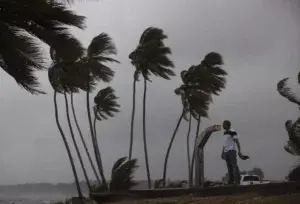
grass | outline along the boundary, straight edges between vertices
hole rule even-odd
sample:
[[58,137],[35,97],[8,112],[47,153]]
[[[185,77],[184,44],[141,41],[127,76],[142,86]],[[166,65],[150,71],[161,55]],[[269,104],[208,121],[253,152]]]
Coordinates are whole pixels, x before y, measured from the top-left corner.
[[223,196],[205,197],[189,196],[185,196],[173,198],[166,198],[146,200],[128,201],[124,201],[116,203],[117,204],[299,204],[300,202],[300,193],[296,194],[283,195],[264,197],[259,196],[256,194],[252,194],[248,193],[250,194],[237,195],[233,196]]

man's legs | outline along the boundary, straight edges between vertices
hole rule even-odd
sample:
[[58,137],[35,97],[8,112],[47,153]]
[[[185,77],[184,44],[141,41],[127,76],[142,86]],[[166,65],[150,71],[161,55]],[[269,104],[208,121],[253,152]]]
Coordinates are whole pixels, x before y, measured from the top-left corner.
[[237,156],[236,151],[232,150],[227,153],[228,155],[228,159],[232,169],[234,181],[235,184],[240,184],[240,174],[239,169],[237,163]]
[[225,154],[225,159],[228,171],[228,184],[234,184],[234,177],[232,165],[231,166],[229,155],[227,151]]

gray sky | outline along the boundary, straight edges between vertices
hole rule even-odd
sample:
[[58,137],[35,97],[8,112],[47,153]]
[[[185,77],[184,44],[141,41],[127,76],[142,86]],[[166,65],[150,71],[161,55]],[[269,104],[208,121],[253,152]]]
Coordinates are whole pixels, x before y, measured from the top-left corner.
[[[211,106],[210,119],[202,122],[201,129],[213,124],[219,124],[225,119],[230,119],[240,136],[243,152],[251,156],[250,160],[240,162],[241,169],[249,169],[257,165],[263,169],[268,179],[283,179],[296,162],[296,158],[289,155],[282,149],[287,137],[283,123],[288,119],[297,119],[298,108],[279,96],[276,90],[277,81],[285,77],[291,77],[291,85],[296,88],[296,75],[299,71],[300,55],[299,3],[295,0],[243,0],[163,0],[127,0],[121,1],[103,0],[99,2],[79,3],[72,6],[78,13],[87,16],[87,29],[83,31],[74,29],[74,33],[86,46],[98,33],[107,32],[112,36],[119,50],[117,58],[123,64],[111,66],[117,72],[111,86],[116,90],[122,110],[115,118],[99,123],[97,128],[106,174],[110,175],[109,171],[117,158],[128,154],[132,89],[133,69],[128,60],[128,54],[134,49],[143,30],[150,26],[162,27],[169,37],[166,43],[173,49],[172,59],[175,63],[177,75],[191,65],[199,63],[208,52],[217,51],[223,55],[225,63],[224,69],[229,73],[227,87]],[[47,91],[49,95],[39,96],[32,96],[16,85],[14,81],[1,70],[0,77],[0,184],[12,184],[30,182],[72,182],[73,177],[65,150],[54,120],[52,92],[45,72],[39,74],[43,89]],[[177,76],[170,81],[155,78],[149,86],[147,106],[147,131],[152,179],[161,178],[163,160],[169,140],[174,129],[181,110],[180,99],[173,94],[173,89],[181,83]],[[185,138],[187,127],[186,123],[181,126],[174,144],[169,162],[168,176],[174,179],[187,179],[187,168]],[[222,140],[221,133],[213,135],[206,148],[205,155],[205,176],[211,179],[220,179],[226,171],[225,164],[220,158]],[[137,107],[134,150],[133,155],[139,159],[140,167],[136,175],[138,179],[146,178],[142,140],[142,108],[141,103],[142,83],[138,83]],[[84,93],[76,96],[77,114],[85,136],[89,140],[89,132],[86,114]],[[65,120],[64,105],[60,103],[61,116],[65,131],[69,134]],[[99,89],[108,85],[100,83]],[[81,171],[79,176],[83,179]]]

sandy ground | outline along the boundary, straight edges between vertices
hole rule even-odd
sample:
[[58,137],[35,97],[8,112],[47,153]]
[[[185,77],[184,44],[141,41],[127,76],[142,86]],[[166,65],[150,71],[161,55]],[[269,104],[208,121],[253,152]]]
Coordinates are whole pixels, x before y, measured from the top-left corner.
[[298,194],[294,194],[277,196],[265,197],[258,196],[254,194],[248,194],[232,196],[226,196],[206,197],[186,196],[182,197],[170,198],[165,198],[148,200],[128,201],[119,202],[116,204],[300,204],[300,193]]

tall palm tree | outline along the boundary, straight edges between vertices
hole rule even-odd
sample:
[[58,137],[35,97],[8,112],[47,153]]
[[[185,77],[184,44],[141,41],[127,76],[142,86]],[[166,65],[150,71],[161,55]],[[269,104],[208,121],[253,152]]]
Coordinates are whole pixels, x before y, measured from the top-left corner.
[[[226,78],[227,72],[222,68],[223,60],[222,56],[218,53],[214,52],[210,52],[204,58],[199,65],[190,67],[188,71],[184,76],[186,83],[190,86],[194,88],[198,91],[200,91],[211,96],[214,95],[218,95],[225,88],[226,82]],[[197,121],[197,129],[196,131],[195,142],[199,136],[199,134],[201,119],[203,117],[207,118],[208,116],[207,112],[203,112],[201,106],[195,109],[193,108],[197,107],[197,100],[195,100],[193,105],[192,103],[191,105],[194,112],[194,117]],[[194,181],[193,180],[193,173],[194,167],[193,169],[195,154],[195,148],[193,149],[192,158],[191,169],[190,178],[191,178],[190,182]],[[209,101],[212,102],[212,100]],[[192,183],[189,184],[192,185]]]
[[74,162],[67,139],[60,124],[58,116],[57,96],[57,93],[63,93],[63,87],[61,83],[61,78],[63,71],[64,73],[63,67],[56,63],[48,69],[48,74],[49,80],[54,90],[54,103],[55,115],[56,123],[64,143],[70,162],[73,174],[74,174],[75,182],[79,198],[83,198],[82,192],[80,186],[78,176]]
[[93,146],[96,162],[102,181],[106,183],[105,177],[104,177],[101,159],[98,150],[96,143],[96,139],[93,126],[90,104],[90,92],[94,90],[97,81],[110,82],[114,76],[114,72],[104,63],[111,62],[119,62],[109,56],[114,55],[118,52],[117,51],[115,45],[109,35],[105,33],[102,33],[95,37],[94,37],[92,41],[88,47],[85,55],[82,55],[80,61],[76,65],[78,71],[77,75],[85,77],[83,79],[85,86],[84,90],[86,91],[86,95],[87,109],[88,119],[90,130]]
[[56,1],[36,0],[2,0],[0,3],[0,14],[1,18],[0,27],[1,32],[0,37],[0,67],[15,79],[17,83],[31,93],[34,94],[45,93],[39,89],[39,84],[38,80],[34,74],[34,71],[44,69],[46,64],[42,47],[41,41],[56,49],[58,55],[67,56],[70,50],[78,48],[76,42],[74,43],[70,34],[68,26],[74,26],[83,29],[85,17],[76,14],[69,10],[62,4]]
[[200,114],[206,117],[207,117],[207,112],[209,104],[211,100],[211,99],[210,95],[198,90],[185,85],[183,85],[178,88],[175,91],[176,94],[181,96],[182,104],[182,111],[177,123],[176,127],[171,138],[166,154],[164,163],[163,178],[163,186],[165,186],[166,182],[166,178],[167,164],[169,157],[170,151],[174,141],[177,132],[183,118],[187,116],[186,115],[190,110],[190,114],[195,116],[196,117],[200,117],[196,114]]
[[116,97],[114,92],[116,92],[110,87],[106,87],[108,88],[102,89],[97,93],[97,94],[94,99],[95,104],[93,108],[94,112],[94,120],[93,125],[95,140],[95,144],[97,152],[101,167],[101,173],[100,171],[101,176],[104,181],[105,185],[107,183],[104,174],[103,166],[100,151],[97,136],[96,127],[96,123],[97,119],[98,121],[107,120],[109,116],[110,117],[114,117],[114,113],[119,112],[119,108],[120,106],[117,102],[118,97]]
[[59,80],[61,91],[64,95],[66,111],[67,120],[73,144],[79,160],[87,185],[91,192],[91,185],[86,170],[75,136],[71,122],[70,114],[69,109],[69,104],[67,94],[72,93],[70,94],[77,93],[84,87],[84,80],[81,80],[82,76],[77,74],[77,68],[74,64],[78,61],[83,54],[84,50],[79,41],[74,38],[74,41],[77,41],[78,49],[70,51],[67,57],[61,56],[57,55],[57,52],[54,47],[50,49],[50,55],[53,61],[57,66],[62,68],[62,71],[56,76]]
[[[221,55],[214,52],[212,52],[207,54],[202,62],[198,65],[191,66],[187,71],[185,70],[181,72],[181,78],[183,83],[180,87],[175,90],[175,93],[181,96],[183,105],[182,112],[179,119],[176,127],[171,138],[167,151],[165,159],[163,177],[163,184],[165,185],[167,166],[167,164],[171,148],[177,132],[179,126],[184,115],[188,112],[196,119],[197,125],[195,142],[199,134],[200,124],[202,116],[208,118],[208,113],[209,105],[212,101],[212,95],[218,95],[221,90],[225,87],[225,77],[227,74],[221,67],[223,64],[223,60]],[[190,185],[192,185],[194,157],[194,150],[190,167],[189,178]]]
[[[173,62],[169,59],[168,55],[171,54],[171,49],[165,45],[163,41],[167,38],[162,29],[157,28],[153,27],[148,27],[142,34],[137,47],[129,56],[131,63],[135,66],[137,75],[141,74],[144,79],[143,107],[143,138],[145,157],[147,175],[148,183],[148,187],[151,188],[151,178],[148,157],[146,130],[146,101],[147,85],[147,81],[150,81],[150,74],[169,80],[171,76],[175,75],[172,69],[174,66]],[[133,78],[136,80],[137,76]]]
[[[297,155],[300,156],[300,117],[294,122],[291,120],[286,121],[285,125],[287,130],[289,139],[287,143],[285,144],[284,149],[289,153],[293,155]],[[280,95],[287,99],[298,106],[299,109],[300,105],[300,100],[291,90],[287,85],[287,82],[288,78],[282,79],[284,80],[279,81],[277,85],[277,89]],[[299,71],[298,78],[298,82],[300,85],[300,73]]]
[[85,140],[82,133],[81,129],[78,122],[74,105],[73,93],[71,93],[71,103],[72,111],[73,115],[77,130],[80,136],[80,138],[82,142],[86,153],[88,157],[89,162],[92,168],[94,174],[99,185],[100,184],[101,184],[100,178],[97,172],[93,161],[90,153]]

